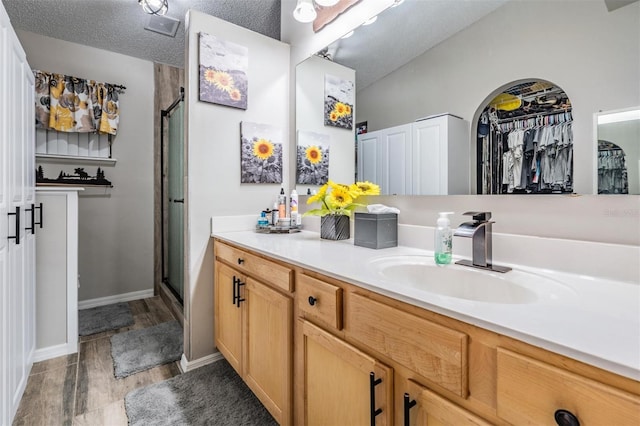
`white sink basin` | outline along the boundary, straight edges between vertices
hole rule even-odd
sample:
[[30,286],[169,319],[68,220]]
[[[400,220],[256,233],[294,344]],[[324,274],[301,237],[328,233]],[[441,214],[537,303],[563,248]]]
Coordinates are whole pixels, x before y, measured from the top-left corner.
[[515,269],[506,273],[500,273],[482,270],[453,264],[442,266],[436,265],[432,256],[408,255],[400,255],[377,258],[371,261],[370,265],[378,276],[382,279],[400,287],[407,287],[448,297],[480,302],[506,304],[529,304],[544,300],[557,300],[576,295],[573,290],[560,282],[544,276]]

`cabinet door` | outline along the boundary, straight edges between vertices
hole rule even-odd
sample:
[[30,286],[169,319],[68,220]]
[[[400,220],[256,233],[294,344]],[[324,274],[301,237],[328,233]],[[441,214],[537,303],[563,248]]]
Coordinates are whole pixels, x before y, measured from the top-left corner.
[[411,174],[412,170],[411,159],[411,125],[403,125],[384,130],[383,143],[381,147],[382,151],[380,155],[385,167],[383,167],[387,192],[385,194],[394,195],[411,195]]
[[245,340],[243,360],[244,380],[281,426],[291,424],[291,400],[292,340],[292,299],[251,278],[247,278],[245,301],[242,303],[244,311],[244,330]]
[[404,394],[403,403],[403,414],[402,418],[405,426],[438,426],[442,425],[469,426],[488,426],[491,424],[431,391],[425,387],[409,379],[407,389],[409,391]]
[[369,181],[380,185],[381,189],[381,194],[387,194],[386,190],[386,186],[383,180],[382,172],[379,163],[378,145],[382,135],[378,132],[374,132],[360,135],[358,137],[357,150],[357,166],[358,170],[357,179],[360,181]]
[[234,270],[219,262],[215,262],[214,312],[214,320],[215,342],[218,349],[238,373],[241,377],[243,375],[242,366],[242,302],[237,304],[237,299],[238,293],[245,294],[242,284],[246,282],[245,277],[239,274]]
[[323,330],[301,319],[304,372],[304,425],[391,425],[393,417],[393,370],[370,356]]
[[447,194],[447,187],[446,176],[442,174],[443,169],[442,164],[446,163],[447,159],[446,154],[446,148],[442,146],[441,140],[446,137],[442,134],[446,131],[446,126],[441,117],[435,118],[413,123],[412,153],[413,163],[413,195],[443,195]]

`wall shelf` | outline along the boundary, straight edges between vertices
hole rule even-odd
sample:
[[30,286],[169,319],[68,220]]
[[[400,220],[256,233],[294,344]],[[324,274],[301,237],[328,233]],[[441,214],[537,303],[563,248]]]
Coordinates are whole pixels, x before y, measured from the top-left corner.
[[118,159],[112,158],[94,157],[80,156],[76,156],[53,154],[36,154],[36,161],[51,162],[56,162],[58,163],[63,162],[86,163],[108,164],[115,165]]

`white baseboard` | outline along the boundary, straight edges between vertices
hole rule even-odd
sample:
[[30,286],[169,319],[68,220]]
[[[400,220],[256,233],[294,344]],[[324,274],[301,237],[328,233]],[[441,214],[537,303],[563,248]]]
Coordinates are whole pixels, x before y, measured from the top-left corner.
[[136,300],[153,297],[154,295],[154,289],[149,289],[147,290],[137,291],[133,292],[110,296],[86,300],[80,301],[78,303],[78,309],[86,309],[101,306],[107,305],[115,303]]
[[69,343],[67,344],[62,344],[48,347],[44,348],[36,349],[33,354],[33,362],[38,362],[43,361],[65,355],[72,354],[78,352],[78,343]]
[[220,352],[216,352],[207,356],[191,361],[187,360],[186,356],[183,353],[180,362],[179,367],[182,373],[186,373],[187,372],[223,359],[223,357]]

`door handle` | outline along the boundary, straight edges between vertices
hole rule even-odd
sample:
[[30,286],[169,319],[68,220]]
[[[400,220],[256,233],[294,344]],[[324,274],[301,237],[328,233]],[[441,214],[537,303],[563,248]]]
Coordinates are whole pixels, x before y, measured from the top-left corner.
[[25,209],[26,212],[30,212],[31,220],[31,227],[25,227],[25,231],[31,231],[31,234],[35,234],[35,204],[31,203],[31,208]]
[[7,236],[8,239],[14,239],[16,243],[16,244],[20,244],[20,207],[16,205],[15,209],[17,210],[13,213],[7,213],[9,217],[10,216],[15,216],[15,235],[13,236]]
[[382,378],[375,378],[374,372],[370,372],[370,420],[371,426],[375,426],[375,418],[384,411],[380,408],[376,408],[375,393],[375,388],[378,384],[382,383]]
[[173,202],[176,203],[184,203],[184,198],[180,199],[174,199]]
[[34,210],[37,209],[39,210],[39,221],[33,223],[34,227],[36,226],[34,225],[39,225],[40,228],[43,228],[43,203],[41,202],[40,201],[39,206],[34,206]]
[[416,405],[418,401],[414,400],[411,400],[409,395],[408,393],[404,393],[403,399],[404,415],[404,426],[410,426],[410,409]]

